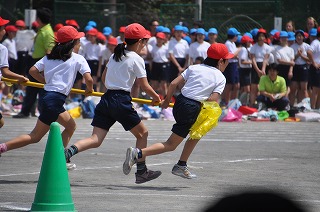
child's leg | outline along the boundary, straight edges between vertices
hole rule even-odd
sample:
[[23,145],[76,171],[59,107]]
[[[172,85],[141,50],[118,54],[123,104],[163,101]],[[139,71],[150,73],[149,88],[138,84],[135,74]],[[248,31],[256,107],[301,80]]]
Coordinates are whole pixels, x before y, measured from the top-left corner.
[[166,142],[161,143],[157,143],[142,149],[141,148],[142,154],[143,158],[144,157],[152,155],[155,155],[170,151],[174,151],[177,147],[183,140],[184,138],[177,135],[178,134],[172,133],[171,135]]
[[[66,158],[67,162],[71,157],[79,152],[82,152],[88,149],[95,148],[99,147],[102,143],[108,132],[107,130],[99,128],[100,127],[94,127],[92,133],[93,134],[89,137],[81,140],[77,142],[66,150],[65,155],[66,153]],[[76,152],[75,150],[76,148]]]
[[62,138],[64,147],[66,147],[70,140],[76,128],[76,124],[74,120],[66,110],[65,112],[61,113],[58,118],[57,121],[59,123],[64,127],[64,129],[61,135],[62,135]]
[[4,120],[1,113],[0,114],[0,128],[2,128],[4,124]]
[[199,140],[200,139],[191,139],[189,137],[185,144],[182,152],[180,157],[180,161],[184,161],[187,162],[189,157],[190,157],[191,154],[197,144]]
[[48,131],[49,131],[50,127],[50,126],[45,124],[38,119],[35,127],[30,134],[22,135],[19,136],[5,143],[5,144],[7,147],[7,151],[14,149],[20,148],[26,146],[30,144],[39,142]]

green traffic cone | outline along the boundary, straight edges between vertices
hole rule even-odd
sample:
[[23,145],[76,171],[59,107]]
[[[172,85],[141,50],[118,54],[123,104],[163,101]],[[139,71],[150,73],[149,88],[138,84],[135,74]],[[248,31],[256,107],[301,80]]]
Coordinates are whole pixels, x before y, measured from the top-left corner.
[[43,159],[40,173],[34,201],[31,208],[31,211],[76,211],[74,205],[71,194],[70,184],[67,170],[63,144],[60,130],[60,126],[56,121],[50,125],[50,130]]

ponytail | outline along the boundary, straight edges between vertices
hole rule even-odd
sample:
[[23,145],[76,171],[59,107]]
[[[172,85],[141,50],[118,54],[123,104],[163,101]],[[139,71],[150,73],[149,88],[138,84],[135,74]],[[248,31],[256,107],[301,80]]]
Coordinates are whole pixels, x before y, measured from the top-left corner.
[[121,61],[121,59],[122,55],[126,56],[125,51],[126,47],[125,49],[126,43],[124,42],[119,44],[115,47],[114,52],[113,59],[117,62]]
[[71,57],[72,51],[77,41],[78,40],[71,40],[71,41],[64,43],[57,43],[53,48],[50,54],[47,55],[47,58],[50,60],[61,60],[65,61],[69,59]]
[[125,42],[122,43],[117,45],[114,50],[114,52],[113,59],[117,62],[121,61],[122,60],[121,58],[122,56],[126,56],[125,52],[126,46],[129,46],[134,44],[140,40],[141,39],[125,39]]

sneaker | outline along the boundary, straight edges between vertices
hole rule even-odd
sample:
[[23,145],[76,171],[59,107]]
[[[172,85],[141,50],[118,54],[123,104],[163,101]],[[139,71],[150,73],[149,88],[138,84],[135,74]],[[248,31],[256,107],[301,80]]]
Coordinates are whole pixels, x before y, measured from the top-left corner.
[[27,116],[22,113],[18,113],[17,115],[12,116],[12,118],[29,118],[29,116]]
[[159,177],[162,173],[161,171],[157,171],[147,170],[142,174],[141,175],[136,173],[135,172],[136,179],[135,183],[137,184],[141,184],[155,179]]
[[71,171],[75,169],[76,167],[77,166],[73,163],[67,162],[66,164],[67,170]]
[[123,164],[123,173],[126,175],[128,175],[130,172],[133,165],[137,162],[138,156],[138,152],[137,148],[136,148],[131,147],[127,149],[125,162]]
[[197,177],[196,175],[191,173],[188,168],[187,166],[181,166],[177,164],[176,163],[172,169],[172,174],[182,177],[182,178],[193,179]]

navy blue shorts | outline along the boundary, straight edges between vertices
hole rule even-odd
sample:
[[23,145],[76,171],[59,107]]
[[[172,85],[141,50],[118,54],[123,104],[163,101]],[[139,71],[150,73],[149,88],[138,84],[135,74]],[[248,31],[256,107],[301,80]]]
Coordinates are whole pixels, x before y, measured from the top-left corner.
[[173,110],[173,115],[175,119],[176,123],[173,126],[171,131],[181,137],[186,138],[189,133],[190,129],[195,122],[200,112],[201,108],[201,103],[195,100],[193,100],[183,96],[181,93],[177,98],[174,105]]
[[293,69],[293,76],[291,81],[302,82],[308,82],[308,74],[309,70],[307,64],[303,65],[295,65]]
[[284,78],[286,82],[286,86],[288,87],[289,85],[290,87],[291,81],[288,77],[288,75],[290,67],[289,65],[285,65],[281,64],[277,66],[278,71],[278,75]]
[[[175,66],[173,62],[170,62],[169,80],[169,82],[172,82],[178,75],[179,71],[177,67]],[[185,58],[176,58],[177,61],[181,67],[184,67],[186,60]]]
[[240,68],[239,71],[240,81],[240,85],[241,87],[250,85],[251,83],[251,76],[252,68]]
[[109,130],[113,124],[117,121],[121,124],[126,131],[130,130],[141,122],[141,120],[139,116],[134,108],[132,104],[132,99],[129,92],[121,90],[107,90],[107,92],[102,96],[100,101],[95,109],[93,121],[92,121],[91,125],[97,127],[107,130]]
[[98,71],[99,67],[99,61],[97,60],[87,60],[87,62],[91,70],[91,76],[97,76]]
[[161,81],[169,81],[169,63],[157,63],[153,62],[152,65],[152,69],[150,73],[150,80]]
[[320,69],[316,69],[312,64],[310,67],[310,85],[313,87],[320,87]]
[[226,79],[226,84],[235,84],[239,83],[239,78],[238,63],[236,62],[232,62],[228,64],[228,65],[223,73]]
[[41,95],[43,96],[39,99],[39,105],[41,108],[41,112],[39,118],[39,120],[48,125],[49,125],[57,120],[59,115],[64,112],[66,111],[63,105],[64,105],[67,96],[61,93],[52,91],[46,91],[44,90]]

